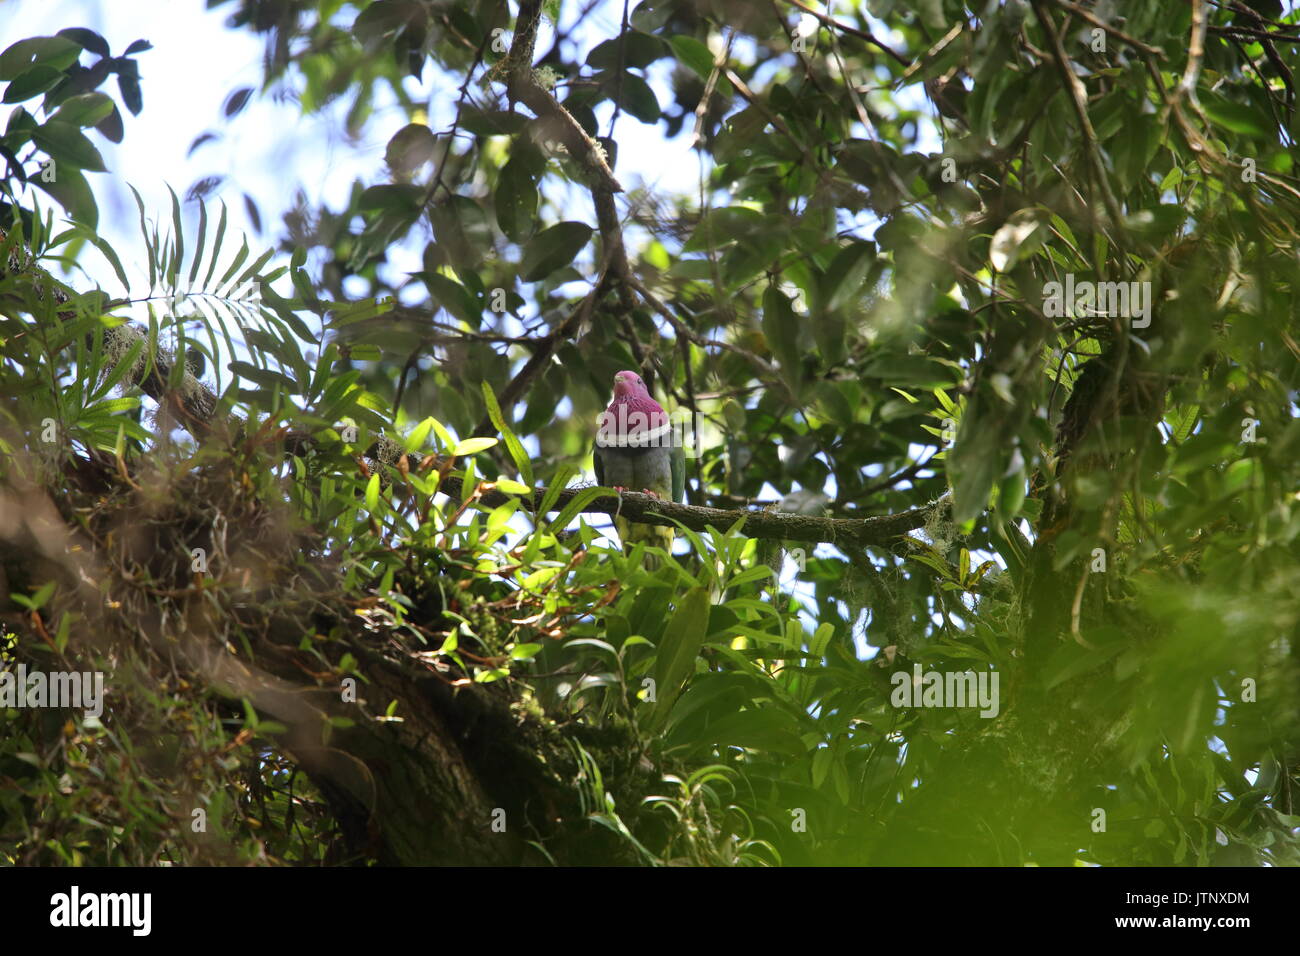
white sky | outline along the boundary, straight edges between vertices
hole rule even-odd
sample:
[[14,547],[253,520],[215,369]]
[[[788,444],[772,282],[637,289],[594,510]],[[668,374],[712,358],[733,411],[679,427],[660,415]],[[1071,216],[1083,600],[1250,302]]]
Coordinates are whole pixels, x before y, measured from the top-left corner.
[[[150,215],[169,221],[168,184],[182,197],[195,181],[214,174],[228,177],[207,203],[223,198],[230,210],[229,230],[248,233],[251,245],[259,246],[241,196],[247,191],[258,204],[264,230],[263,245],[280,229],[280,217],[301,188],[312,202],[341,207],[355,178],[368,185],[388,181],[383,155],[389,138],[409,121],[383,86],[379,95],[388,107],[375,110],[364,143],[349,144],[342,133],[344,104],[336,103],[323,112],[304,118],[295,102],[275,103],[255,95],[242,113],[228,121],[222,112],[226,96],[241,85],[260,89],[263,40],[247,30],[230,30],[224,23],[235,7],[231,3],[208,11],[201,0],[0,0],[0,50],[27,36],[52,34],[65,27],[85,26],[105,36],[115,56],[140,37],[155,47],[135,56],[140,68],[144,108],[138,117],[123,110],[125,133],[122,144],[112,144],[93,130],[86,131],[104,157],[108,172],[86,174],[100,204],[101,230],[119,252],[135,287],[135,276],[147,275],[129,183],[140,192]],[[666,190],[695,192],[700,168],[683,135],[669,143],[657,129],[624,113],[619,121],[619,174],[628,186],[643,178]],[[408,78],[407,90],[428,99],[431,126],[436,132],[450,127],[457,90],[427,66],[422,85]],[[595,10],[588,22],[596,38],[617,34],[621,3]],[[186,156],[192,141],[209,129],[221,135]],[[110,290],[118,287],[106,267],[92,274]],[[193,225],[198,207],[187,203],[187,223]],[[100,89],[119,99],[114,79]],[[610,111],[598,110],[604,132]],[[545,49],[550,38],[543,34],[538,47]],[[420,269],[418,258],[412,257],[409,268]],[[666,89],[656,82],[662,101]]]

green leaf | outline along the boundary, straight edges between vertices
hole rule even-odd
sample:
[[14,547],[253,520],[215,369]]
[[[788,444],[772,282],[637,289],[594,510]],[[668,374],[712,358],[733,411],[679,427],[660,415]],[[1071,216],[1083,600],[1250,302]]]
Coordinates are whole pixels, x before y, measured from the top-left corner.
[[842,308],[857,296],[876,261],[876,246],[870,242],[855,241],[840,249],[831,264],[821,285],[822,295],[826,303],[825,308],[832,311]]
[[538,192],[536,182],[529,168],[530,163],[513,157],[501,170],[494,199],[497,222],[503,233],[514,242],[522,241],[533,226],[538,200]]
[[282,387],[291,393],[298,391],[296,383],[284,373],[270,369],[262,368],[240,360],[232,360],[227,366],[230,370],[240,377],[254,382],[266,388]]
[[687,734],[674,734],[670,741],[672,746],[700,747],[706,745],[742,747],[771,753],[800,756],[807,752],[807,748],[801,740],[800,727],[797,721],[783,709],[774,707],[761,707],[724,715],[708,724],[695,727],[694,732]]
[[206,239],[207,222],[206,203],[199,198],[200,214],[197,243],[188,277],[188,285],[193,286],[200,266],[202,262]]
[[423,272],[419,274],[434,299],[455,318],[468,324],[474,328],[478,328],[481,320],[481,315],[476,301],[469,291],[455,280],[436,272]]
[[810,656],[814,658],[822,658],[825,654],[835,630],[834,625],[829,622],[822,622],[817,628],[809,642],[809,648]]
[[952,367],[927,356],[889,352],[871,360],[862,369],[863,376],[878,378],[887,383],[895,383],[928,389],[952,387],[957,373]]
[[1196,404],[1181,406],[1170,406],[1165,415],[1165,419],[1169,427],[1172,438],[1179,443],[1186,441],[1191,434],[1200,416],[1200,406]]
[[114,105],[112,100],[107,95],[97,92],[90,92],[71,97],[63,102],[54,115],[53,119],[80,127],[94,126],[111,113]]
[[992,488],[1005,469],[1004,454],[990,430],[977,428],[977,422],[969,414],[963,418],[960,436],[946,460],[953,489],[953,520],[960,525],[978,516],[986,508]]
[[33,131],[32,138],[48,155],[58,163],[67,163],[82,169],[92,171],[106,171],[102,157],[97,149],[75,125],[54,119]]
[[567,526],[570,521],[593,501],[600,497],[612,494],[612,490],[598,486],[594,486],[583,489],[576,494],[547,527],[547,533],[554,534]]
[[427,125],[412,123],[402,128],[390,139],[384,156],[388,165],[395,173],[409,174],[434,158],[437,148],[437,138]]
[[773,284],[768,286],[763,295],[763,309],[762,328],[770,348],[779,361],[783,375],[793,387],[797,387],[802,377],[802,354],[798,344],[798,334],[800,323],[787,296]]
[[586,61],[587,65],[597,70],[616,69],[621,65],[624,69],[633,68],[641,69],[666,55],[666,49],[662,40],[655,36],[634,29],[620,36],[604,41],[593,48]]
[[82,419],[90,418],[99,415],[115,415],[122,412],[132,411],[140,406],[140,398],[133,396],[125,396],[111,399],[106,399],[85,408],[82,413]]
[[171,202],[174,251],[170,261],[164,269],[167,284],[169,288],[175,288],[178,275],[183,264],[184,250],[184,234],[179,201],[173,189],[168,185],[168,190]]
[[31,610],[37,610],[44,605],[53,594],[58,582],[51,581],[42,585],[31,598],[17,592],[10,594],[11,600]]
[[74,41],[87,50],[102,57],[110,57],[110,48],[106,40],[98,33],[87,28],[74,28],[59,29],[57,36],[65,37]]
[[498,490],[508,494],[521,495],[525,495],[529,494],[531,490],[529,486],[509,478],[501,476],[498,476],[495,483]]
[[706,81],[713,71],[715,59],[713,54],[704,43],[683,33],[669,37],[669,43],[676,57],[699,77]]
[[248,257],[250,250],[246,236],[242,242],[240,249],[224,274],[218,281],[217,288],[225,287],[239,270]]
[[639,75],[629,72],[624,72],[620,88],[611,80],[609,90],[611,97],[617,92],[624,110],[643,123],[656,123],[661,118],[662,112],[655,93],[648,83]]
[[470,455],[495,446],[498,442],[497,438],[481,437],[471,437],[459,441],[451,451],[454,456]]
[[209,288],[217,263],[222,246],[227,220],[227,209],[224,200],[220,200],[221,210],[218,222],[218,226],[210,255],[209,266],[203,282],[203,288]]
[[550,482],[539,506],[538,515],[548,514],[561,493],[567,486],[572,477],[577,473],[577,469],[567,464],[561,466],[552,477]]
[[19,76],[6,88],[3,99],[4,103],[19,103],[51,90],[65,79],[65,74],[61,71],[45,65],[37,65]]
[[362,322],[368,321],[389,311],[388,305],[381,300],[373,298],[366,298],[353,301],[341,303],[329,310],[328,326],[332,329],[341,329]]
[[98,210],[90,186],[81,171],[71,166],[59,168],[53,181],[47,182],[40,176],[33,177],[32,182],[53,197],[68,213],[70,217],[94,230],[98,223]]
[[238,278],[234,280],[230,291],[241,289],[254,278],[258,277],[261,271],[275,254],[275,248],[269,248],[241,273]]
[[565,221],[549,228],[535,236],[525,247],[522,259],[521,270],[523,279],[530,282],[537,281],[571,263],[587,243],[594,230],[585,223],[574,221]]
[[1150,174],[1152,160],[1160,144],[1163,128],[1154,115],[1138,113],[1134,108],[1126,118],[1122,134],[1111,141],[1110,150],[1117,177],[1124,193],[1144,181]]
[[106,394],[113,388],[129,373],[135,371],[137,362],[144,349],[146,342],[145,337],[140,336],[129,348],[125,355],[117,359],[115,364],[96,390],[96,396]]
[[413,217],[420,212],[425,190],[421,187],[409,184],[384,184],[370,187],[363,191],[358,200],[358,208],[364,212],[373,212],[388,213],[401,217]]
[[733,206],[715,209],[704,215],[690,238],[683,247],[683,252],[697,252],[715,249],[729,242],[758,235],[768,226],[766,217],[758,211],[744,206]]
[[502,110],[482,110],[468,107],[462,113],[461,128],[480,136],[514,135],[522,131],[529,121],[527,117],[519,113],[513,113]]
[[1253,107],[1228,100],[1217,94],[1209,93],[1203,95],[1201,103],[1207,116],[1217,125],[1234,132],[1255,137],[1272,139],[1275,132],[1275,125],[1270,118]]
[[524,482],[531,487],[534,481],[531,460],[522,444],[506,424],[504,415],[488,382],[481,382],[481,388],[490,421],[500,434]]
[[660,640],[656,657],[654,674],[658,698],[647,722],[651,728],[662,727],[687,678],[694,673],[695,661],[708,635],[710,603],[709,589],[695,586],[683,595]]
[[353,22],[351,32],[358,41],[368,46],[373,46],[382,43],[391,43],[393,38],[407,27],[410,19],[410,13],[401,3],[389,2],[375,2],[366,6]]
[[434,425],[434,419],[427,418],[418,423],[405,439],[404,446],[408,452],[417,451],[423,448]]
[[17,41],[0,54],[0,81],[11,81],[35,65],[46,65],[60,72],[78,60],[82,50],[81,44],[65,37],[35,37]]
[[126,291],[130,291],[130,285],[120,260],[115,250],[110,243],[95,232],[92,225],[89,229],[79,229],[79,235],[97,248],[109,263]]

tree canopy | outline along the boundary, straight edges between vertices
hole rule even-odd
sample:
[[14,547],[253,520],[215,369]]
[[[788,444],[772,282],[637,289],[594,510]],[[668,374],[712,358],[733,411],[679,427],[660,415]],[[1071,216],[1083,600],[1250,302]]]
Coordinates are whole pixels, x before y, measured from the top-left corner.
[[[0,697],[0,858],[7,863],[1256,865],[1300,863],[1300,420],[1300,170],[1294,170],[1300,19],[1277,3],[862,2],[618,0],[208,0],[265,41],[262,85],[229,91],[228,124],[258,98],[288,99],[305,115],[338,115],[356,145],[400,111],[403,123],[342,207],[298,193],[264,251],[229,229],[220,178],[195,183],[164,210],[140,202],[137,250],[104,238],[91,182],[111,174],[95,143],[123,139],[123,114],[150,108],[143,39],[119,52],[86,27],[18,41],[0,54],[5,123],[0,152],[0,671],[104,674],[103,711]],[[615,372],[633,369],[693,431],[684,504],[593,485],[590,448]],[[694,147],[697,189],[661,190],[639,149],[647,134]],[[607,533],[610,515],[676,527],[679,547],[653,568]],[[148,261],[148,289],[128,283],[128,258]],[[89,280],[90,261],[109,264],[120,286]]]

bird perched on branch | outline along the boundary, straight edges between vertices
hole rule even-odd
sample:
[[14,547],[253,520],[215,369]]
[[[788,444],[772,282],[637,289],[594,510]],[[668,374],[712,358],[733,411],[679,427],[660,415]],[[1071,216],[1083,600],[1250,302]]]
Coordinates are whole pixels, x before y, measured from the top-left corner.
[[[685,474],[683,448],[675,436],[667,414],[649,393],[640,375],[632,371],[619,371],[614,378],[614,398],[600,420],[593,456],[598,484],[622,490],[640,491],[662,499],[679,502],[683,499]],[[673,528],[633,522],[616,515],[614,521],[625,550],[629,554],[638,541],[671,551],[674,534]],[[658,558],[646,555],[644,566],[651,570],[659,565]]]

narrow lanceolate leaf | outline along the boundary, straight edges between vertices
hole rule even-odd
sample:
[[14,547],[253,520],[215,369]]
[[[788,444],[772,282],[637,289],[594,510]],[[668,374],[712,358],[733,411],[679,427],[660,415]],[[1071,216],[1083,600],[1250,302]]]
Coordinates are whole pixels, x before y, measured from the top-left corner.
[[142,235],[145,240],[148,259],[149,273],[149,289],[154,290],[157,280],[157,263],[153,245],[149,240],[149,232],[145,216],[144,204],[138,192],[133,186],[129,186],[137,204],[139,215],[139,223]]
[[127,396],[104,400],[86,408],[83,413],[84,418],[99,414],[115,414],[125,411],[133,410],[141,404],[139,398],[132,396]]
[[431,418],[426,418],[416,425],[406,438],[404,444],[407,451],[412,452],[420,451],[424,447],[429,435],[432,431],[434,423]]
[[541,517],[549,512],[563,490],[567,487],[568,483],[578,471],[571,465],[563,465],[557,471],[550,482],[539,506],[537,513]]
[[455,456],[471,455],[497,445],[497,438],[471,437],[459,441],[455,446],[452,453]]
[[507,494],[520,495],[527,495],[531,491],[530,487],[507,477],[499,476],[495,482],[497,489]]
[[247,268],[240,275],[235,281],[232,288],[236,290],[241,288],[252,279],[258,276],[263,267],[268,263],[275,253],[275,248],[269,248],[256,261]]
[[130,284],[119,257],[111,244],[90,229],[80,229],[78,235],[88,241],[97,248],[109,263],[126,291],[130,292]]
[[533,486],[533,472],[530,458],[522,444],[506,424],[503,413],[488,382],[482,382],[482,390],[489,417],[493,425],[501,435],[525,485]]
[[129,348],[125,356],[118,360],[96,391],[96,395],[105,395],[114,387],[129,373],[135,371],[137,362],[146,344],[144,337],[139,337]]
[[184,250],[184,240],[180,206],[179,201],[174,191],[168,186],[171,202],[174,239],[174,254],[167,267],[166,271],[168,287],[175,288],[178,275],[183,266]]
[[660,727],[665,723],[675,701],[688,677],[694,673],[695,662],[708,635],[710,603],[708,588],[696,587],[686,592],[669,622],[659,643],[654,672],[658,698],[650,715],[650,727]]
[[210,288],[210,283],[215,270],[221,249],[227,222],[227,209],[225,203],[221,200],[221,210],[208,268],[202,287],[204,289]]
[[203,256],[206,239],[207,217],[205,201],[199,198],[200,212],[197,242],[188,277],[188,285],[192,287],[198,272]]
[[[544,495],[535,513],[534,521],[538,530],[531,535],[520,561],[526,565],[532,563],[540,552],[542,540],[542,523],[563,490],[567,487],[568,483],[577,472],[576,468],[567,464],[561,466],[552,477]],[[557,526],[553,524],[545,527],[548,532]],[[532,507],[532,495],[529,495],[528,507]]]
[[548,533],[554,533],[565,528],[570,521],[579,513],[583,511],[591,502],[608,493],[606,489],[598,487],[591,487],[582,490],[568,503],[556,518],[547,526]]
[[250,250],[248,244],[247,239],[245,238],[238,253],[227,270],[218,283],[218,288],[225,287],[243,264],[249,255]]

